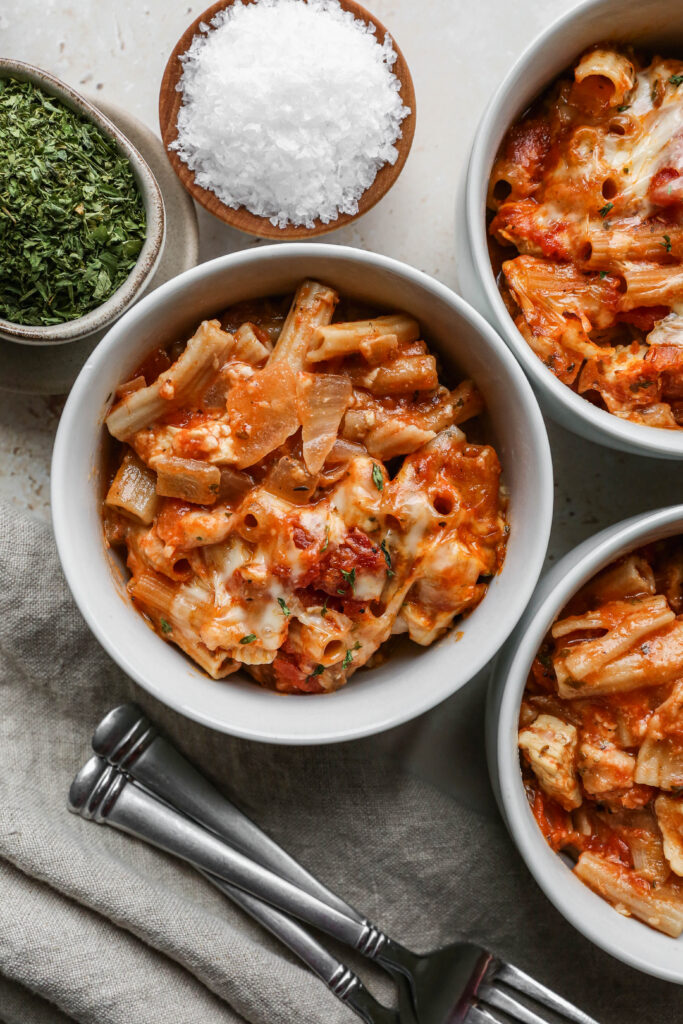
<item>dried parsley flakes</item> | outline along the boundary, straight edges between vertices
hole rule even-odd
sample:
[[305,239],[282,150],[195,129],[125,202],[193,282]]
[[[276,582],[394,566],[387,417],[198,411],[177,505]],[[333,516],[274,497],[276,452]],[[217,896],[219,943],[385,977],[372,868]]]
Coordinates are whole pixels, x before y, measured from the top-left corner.
[[129,162],[96,125],[31,83],[7,78],[0,80],[0,317],[18,324],[47,327],[77,318],[101,305],[125,281],[134,266],[145,239],[146,212]]

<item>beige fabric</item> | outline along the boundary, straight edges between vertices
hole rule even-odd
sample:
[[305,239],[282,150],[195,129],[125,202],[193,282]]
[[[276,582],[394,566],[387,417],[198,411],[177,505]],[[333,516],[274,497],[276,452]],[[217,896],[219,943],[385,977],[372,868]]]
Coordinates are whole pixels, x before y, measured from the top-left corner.
[[[494,949],[583,1006],[605,1024],[648,1019],[648,1024],[669,1024],[678,989],[639,976],[594,949],[558,917],[526,872],[501,825],[457,804],[377,755],[373,740],[324,748],[279,748],[238,741],[193,725],[153,701],[120,673],[91,637],[65,588],[48,529],[4,507],[0,512],[0,970],[0,1019],[9,1024],[64,1024],[54,1005],[72,1020],[97,1024],[299,1024],[351,1024],[356,1018],[289,954],[191,870],[128,836],[69,815],[64,806],[70,780],[89,754],[91,730],[107,709],[134,697],[172,740],[295,856],[397,938],[423,950],[463,934]],[[16,1003],[28,989],[41,999],[27,996],[23,1018]],[[390,991],[382,978],[378,994]]]
[[0,1019],[3,1024],[24,1024],[28,1019],[34,1024],[71,1024],[73,1018],[67,1017],[53,1005],[22,986],[0,975],[0,1005],[2,1012]]

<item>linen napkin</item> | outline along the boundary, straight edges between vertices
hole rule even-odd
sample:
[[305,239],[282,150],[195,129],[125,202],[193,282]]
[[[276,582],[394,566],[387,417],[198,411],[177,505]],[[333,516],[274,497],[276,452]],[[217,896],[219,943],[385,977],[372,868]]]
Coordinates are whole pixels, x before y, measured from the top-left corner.
[[[380,753],[375,740],[315,748],[282,748],[236,740],[195,725],[158,704],[123,675],[90,635],[65,586],[48,526],[2,506],[0,518],[0,1019],[7,1024],[132,1024],[296,1024],[352,1024],[357,1018],[288,952],[191,869],[132,838],[68,814],[64,803],[71,778],[89,755],[92,730],[107,709],[134,698],[189,758],[306,866],[398,939],[420,951],[463,936],[485,945],[582,1006],[604,1024],[646,1021],[650,1024],[671,1024],[681,1006],[680,989],[633,972],[591,946],[558,915],[533,882],[500,822],[453,801]],[[390,987],[372,971],[369,982],[380,997],[388,997]]]

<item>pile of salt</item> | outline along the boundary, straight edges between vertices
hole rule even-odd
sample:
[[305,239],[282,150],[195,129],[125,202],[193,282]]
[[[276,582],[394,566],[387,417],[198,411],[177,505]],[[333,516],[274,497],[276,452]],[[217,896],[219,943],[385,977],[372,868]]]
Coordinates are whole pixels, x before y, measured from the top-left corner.
[[301,225],[312,227],[316,218],[327,224],[342,214],[356,214],[360,198],[385,163],[395,164],[401,123],[410,111],[401,102],[399,81],[391,70],[397,56],[388,37],[380,45],[372,27],[342,9],[336,0],[263,0],[245,5],[238,0],[201,28],[182,60],[185,69],[177,88],[184,94],[178,118],[178,136],[172,147],[193,172],[197,184],[214,192],[222,202],[233,208],[242,207],[278,226]]

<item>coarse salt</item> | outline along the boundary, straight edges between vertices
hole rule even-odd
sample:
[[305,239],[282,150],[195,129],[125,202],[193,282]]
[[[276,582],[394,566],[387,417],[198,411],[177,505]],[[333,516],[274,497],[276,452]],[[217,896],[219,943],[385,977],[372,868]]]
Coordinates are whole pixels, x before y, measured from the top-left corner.
[[178,138],[171,146],[194,173],[196,183],[233,208],[242,207],[282,228],[289,224],[313,227],[316,219],[328,224],[342,214],[356,214],[359,200],[385,163],[394,164],[398,155],[395,144],[401,136],[401,122],[411,112],[400,99],[400,83],[391,70],[397,57],[389,36],[380,44],[373,28],[342,9],[336,0],[261,0],[247,4],[237,1],[203,26],[182,58],[183,74],[177,87],[184,95],[178,118]]

